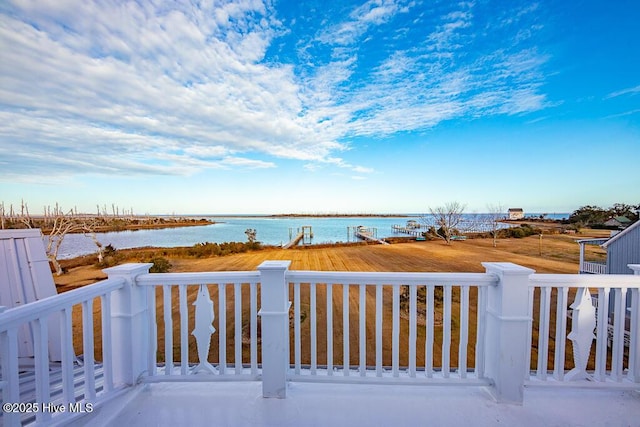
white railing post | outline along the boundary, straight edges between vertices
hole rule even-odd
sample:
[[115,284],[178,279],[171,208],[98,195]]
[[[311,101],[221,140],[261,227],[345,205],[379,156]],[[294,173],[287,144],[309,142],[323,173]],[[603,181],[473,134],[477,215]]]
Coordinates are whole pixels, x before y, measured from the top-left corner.
[[[634,382],[640,383],[640,289],[635,288],[630,290],[631,292],[631,315],[629,333],[630,331],[629,356],[629,379]],[[634,273],[634,275],[640,276],[640,264],[628,264],[628,266]]]
[[125,282],[124,286],[113,294],[111,301],[111,310],[113,358],[113,379],[115,384],[135,385],[147,367],[149,344],[148,334],[149,330],[149,324],[146,289],[135,285],[137,275],[148,273],[152,263],[129,263],[102,270],[108,275],[109,279],[116,278],[123,278]]
[[525,376],[529,369],[526,365],[528,359],[527,355],[531,347],[531,343],[527,341],[528,331],[531,326],[531,319],[528,314],[529,296],[529,275],[536,271],[511,263],[492,263],[483,263],[487,273],[495,275],[499,280],[498,284],[488,288],[487,299],[487,320],[485,336],[485,376],[491,379],[493,383],[491,392],[498,402],[515,403],[521,404],[523,400],[523,391]]
[[291,261],[265,261],[257,267],[260,273],[261,291],[261,308],[258,314],[261,316],[262,340],[262,379],[263,397],[286,398],[286,377],[289,364],[289,314],[290,303],[288,299],[288,287],[285,276]]

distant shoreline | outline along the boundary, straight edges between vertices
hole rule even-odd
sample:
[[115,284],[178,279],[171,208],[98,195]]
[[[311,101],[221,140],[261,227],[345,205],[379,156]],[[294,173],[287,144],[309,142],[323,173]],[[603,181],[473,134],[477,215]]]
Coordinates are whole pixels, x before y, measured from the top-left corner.
[[[97,233],[146,230],[213,225],[217,222],[204,218],[195,219],[195,217],[189,218],[183,216],[177,217],[139,216],[125,217],[93,216],[82,214],[81,215],[67,216],[69,223],[74,223],[79,225],[86,221],[90,224],[89,229],[82,229],[79,227],[74,227],[67,232],[70,234],[84,234],[92,232]],[[25,224],[14,221],[17,224],[10,224],[6,229],[39,228],[45,236],[53,232],[52,225],[55,219],[42,216],[34,216],[30,218],[31,227],[26,227]],[[97,224],[90,222],[98,220]]]
[[281,218],[349,218],[374,217],[377,218],[397,218],[416,217],[421,216],[416,214],[303,214],[289,213],[287,214],[278,214],[264,215],[264,217]]

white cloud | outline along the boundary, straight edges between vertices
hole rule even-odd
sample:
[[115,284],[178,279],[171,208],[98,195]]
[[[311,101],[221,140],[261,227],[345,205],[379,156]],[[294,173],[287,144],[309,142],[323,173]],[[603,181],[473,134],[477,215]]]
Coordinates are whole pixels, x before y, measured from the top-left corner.
[[254,168],[272,168],[276,165],[272,162],[268,162],[257,160],[250,159],[239,157],[226,157],[220,162],[224,165],[235,166],[244,166]]
[[[397,18],[420,6],[413,2],[370,0],[298,42],[299,63],[272,60],[267,54],[279,37],[289,33],[269,1],[247,0],[192,4],[179,2],[157,5],[151,2],[38,1],[15,0],[0,7],[0,121],[0,157],[4,178],[37,173],[61,176],[78,173],[187,174],[206,168],[276,168],[275,158],[300,159],[310,171],[323,165],[351,170],[359,175],[374,172],[370,167],[351,164],[336,156],[351,148],[345,141],[352,136],[380,136],[432,127],[443,121],[468,115],[509,114],[539,110],[546,106],[541,69],[548,59],[533,47],[500,46],[488,51],[475,32],[473,2],[445,8],[427,35],[412,40],[425,27],[419,19],[410,28],[406,22],[388,38],[384,35]],[[376,52],[360,53],[365,38]],[[610,96],[639,91],[636,87]],[[389,42],[404,44],[401,50]]]
[[614,118],[623,117],[640,113],[640,109],[635,109],[631,110],[615,114],[604,117],[605,119],[609,119]]
[[608,99],[625,95],[635,95],[639,93],[640,93],[640,85],[634,87],[628,88],[618,91],[613,92],[609,94],[604,99]]
[[360,173],[373,173],[374,171],[374,169],[360,166],[356,166],[351,169],[355,172]]
[[404,1],[384,0],[369,0],[362,5],[354,9],[349,15],[349,19],[329,27],[319,35],[319,40],[328,44],[345,45],[349,45],[357,41],[371,26],[380,25],[386,22],[390,19],[398,12],[406,13],[409,10],[403,6]]
[[[336,141],[318,138],[314,124],[301,117],[297,86],[291,68],[284,66],[268,67],[259,63],[279,25],[260,2],[232,2],[212,11],[175,5],[175,10],[153,9],[150,4],[99,4],[81,2],[73,6],[60,2],[47,3],[37,8],[32,2],[15,6],[16,15],[25,17],[20,21],[9,14],[1,15],[0,39],[3,46],[0,68],[2,113],[5,123],[12,123],[1,134],[3,145],[12,144],[11,153],[19,158],[30,158],[36,153],[66,151],[67,162],[58,162],[57,172],[63,173],[65,165],[75,160],[73,172],[82,171],[88,152],[95,153],[94,160],[137,173],[181,173],[194,166],[205,167],[216,162],[201,161],[201,156],[221,155],[228,152],[254,152],[280,157],[319,159],[342,146]],[[247,167],[273,167],[273,162],[247,161],[226,163]],[[254,14],[265,14],[259,19],[249,18]]]

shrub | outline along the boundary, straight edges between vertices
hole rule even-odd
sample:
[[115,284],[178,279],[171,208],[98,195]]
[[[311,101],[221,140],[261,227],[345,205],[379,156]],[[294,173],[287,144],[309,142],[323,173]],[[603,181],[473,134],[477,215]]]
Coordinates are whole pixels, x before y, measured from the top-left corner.
[[539,234],[542,232],[538,229],[534,228],[527,224],[523,224],[519,227],[515,227],[504,229],[499,232],[500,237],[507,238],[521,238],[530,236],[535,234]]
[[123,261],[123,256],[116,249],[113,245],[109,244],[103,249],[103,258],[102,262],[98,262],[96,265],[101,268],[105,268],[112,267],[118,264]]
[[259,242],[224,242],[219,244],[217,243],[204,242],[195,245],[188,250],[189,256],[193,256],[198,258],[203,257],[220,256],[238,253],[243,253],[252,250],[258,250],[262,248]]
[[162,257],[156,257],[150,260],[153,264],[154,265],[150,268],[149,272],[154,273],[164,273],[169,272],[172,266],[170,262],[166,258]]

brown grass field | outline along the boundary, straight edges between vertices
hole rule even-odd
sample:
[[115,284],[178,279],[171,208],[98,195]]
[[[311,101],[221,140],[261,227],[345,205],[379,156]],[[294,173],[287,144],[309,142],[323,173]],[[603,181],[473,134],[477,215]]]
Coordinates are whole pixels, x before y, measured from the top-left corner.
[[[379,245],[365,245],[295,248],[286,250],[274,248],[213,258],[183,258],[167,256],[172,265],[172,272],[253,270],[264,260],[291,260],[291,270],[356,271],[469,272],[484,272],[481,262],[511,262],[534,269],[540,273],[578,273],[579,245],[574,241],[579,238],[600,237],[605,234],[601,231],[588,230],[580,235],[547,234],[518,239],[500,239],[495,249],[491,239],[471,239],[447,245],[440,241],[402,243],[385,246]],[[61,292],[91,283],[106,277],[96,266],[81,266],[70,269],[67,274],[54,278]],[[342,285],[334,285],[332,298],[333,314],[333,349],[335,365],[342,365],[343,332],[342,315]],[[326,285],[317,285],[318,364],[323,365],[326,361]],[[355,365],[358,361],[358,287],[351,286],[349,296],[350,364]],[[392,288],[386,285],[383,298],[383,364],[391,364],[391,336]],[[375,311],[375,288],[367,289],[367,365],[375,364],[375,319],[372,315]],[[310,333],[308,286],[302,285],[301,308],[305,319],[302,323],[303,363],[309,363]],[[458,366],[459,288],[454,288],[452,303],[452,321],[451,366]],[[234,352],[233,285],[226,288],[226,301],[229,314],[227,318],[227,362],[232,364]],[[468,365],[473,367],[477,292],[472,288],[470,295]],[[435,345],[433,350],[434,366],[441,366],[442,311],[436,304]],[[400,329],[400,365],[408,366],[408,316],[402,314]],[[180,359],[179,316],[177,290],[173,289],[174,361]],[[162,317],[162,294],[157,291],[159,361],[164,359],[164,327]],[[78,354],[82,353],[81,313],[78,306],[74,311],[74,345]],[[424,360],[425,321],[421,319],[418,326],[417,358],[419,366]],[[248,288],[243,293],[243,331],[248,331],[249,305]],[[189,315],[189,333],[194,327],[192,303],[195,298],[195,286],[188,291]],[[215,328],[219,332],[218,295],[217,286],[209,286],[216,313]],[[590,247],[587,260],[604,260],[604,252],[596,247]],[[209,361],[218,362],[217,333],[212,340]],[[189,335],[190,362],[197,361],[195,340]],[[94,305],[96,335],[100,329],[99,299]],[[552,326],[549,336],[554,337],[555,293],[552,299]],[[247,363],[249,355],[249,346],[244,335],[243,358]],[[96,338],[96,357],[100,359],[100,344]],[[566,361],[571,361],[570,343],[568,341]],[[534,305],[534,320],[538,315],[538,301]],[[552,351],[549,352],[549,368],[553,368]],[[537,347],[537,333],[534,332],[533,347]],[[532,355],[532,367],[535,367],[537,356]],[[144,252],[134,252],[139,258]],[[551,338],[550,347],[553,351],[554,344]],[[135,258],[129,262],[143,261]]]

